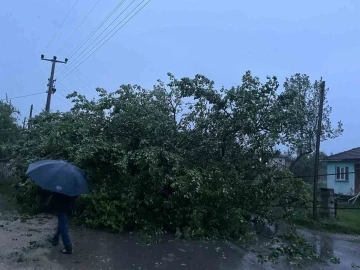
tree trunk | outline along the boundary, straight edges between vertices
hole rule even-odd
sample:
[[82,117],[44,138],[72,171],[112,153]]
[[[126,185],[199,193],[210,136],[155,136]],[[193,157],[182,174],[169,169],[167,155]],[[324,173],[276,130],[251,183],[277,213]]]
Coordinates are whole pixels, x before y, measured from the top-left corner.
[[297,156],[295,160],[292,161],[289,167],[289,170],[292,171],[294,167],[299,161],[302,157],[312,153],[314,151],[306,151],[308,152],[301,153]]

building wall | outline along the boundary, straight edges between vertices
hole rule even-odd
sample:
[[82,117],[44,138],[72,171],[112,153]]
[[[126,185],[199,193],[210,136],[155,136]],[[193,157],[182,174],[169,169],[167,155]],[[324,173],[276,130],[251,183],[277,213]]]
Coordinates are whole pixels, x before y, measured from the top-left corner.
[[274,166],[273,165],[281,167],[288,167],[289,165],[288,161],[287,163],[287,158],[283,157],[277,157],[275,158],[271,160],[270,159],[269,165],[270,165]]
[[[355,173],[351,173],[355,171],[354,163],[352,162],[328,162],[327,165],[327,188],[334,189],[335,194],[351,195],[355,194],[354,193],[355,181]],[[349,167],[349,181],[336,181],[335,168],[336,167]]]
[[[319,166],[319,175],[320,175],[318,179],[319,179],[319,188],[328,188],[327,181],[327,163],[323,161],[320,161]],[[312,175],[314,174],[313,172]]]

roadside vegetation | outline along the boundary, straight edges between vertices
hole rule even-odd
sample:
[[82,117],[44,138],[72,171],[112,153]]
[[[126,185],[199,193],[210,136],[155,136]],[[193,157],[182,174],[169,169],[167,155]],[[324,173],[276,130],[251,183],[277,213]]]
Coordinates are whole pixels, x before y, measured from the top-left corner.
[[295,224],[311,229],[320,230],[335,233],[351,234],[356,235],[360,235],[360,203],[358,202],[353,205],[347,202],[343,202],[338,205],[337,215],[336,219],[329,219],[321,218],[317,221],[314,221],[311,217],[310,210],[306,217],[300,218],[294,218]]

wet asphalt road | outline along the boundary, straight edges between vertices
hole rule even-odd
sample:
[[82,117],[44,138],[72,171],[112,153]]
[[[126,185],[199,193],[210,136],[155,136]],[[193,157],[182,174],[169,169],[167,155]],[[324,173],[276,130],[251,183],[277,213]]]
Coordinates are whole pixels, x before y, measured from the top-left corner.
[[[56,252],[51,253],[50,258],[62,263],[68,269],[122,269],[126,270],[145,269],[207,269],[211,270],[260,269],[355,269],[360,266],[360,239],[355,237],[341,236],[308,231],[302,231],[307,238],[315,244],[319,253],[326,263],[305,263],[300,267],[292,266],[285,263],[260,265],[255,254],[235,243],[224,241],[210,241],[206,242],[188,241],[175,241],[171,236],[163,237],[160,243],[147,244],[139,237],[129,234],[115,235],[102,232],[93,232],[81,229],[75,229],[72,234],[75,241],[76,254],[66,257],[62,256]],[[340,259],[339,264],[332,263],[336,258]],[[261,250],[261,246],[253,246],[257,250]]]
[[[5,202],[0,195],[0,270],[13,269],[23,270],[46,269],[58,270],[73,269],[83,270],[119,269],[123,270],[168,269],[174,270],[183,269],[233,270],[238,269],[298,269],[300,268],[284,263],[274,264],[268,263],[261,266],[257,261],[257,251],[265,251],[262,245],[266,242],[261,240],[250,248],[244,248],[239,243],[223,241],[177,241],[171,236],[162,236],[149,243],[141,237],[131,233],[113,234],[97,231],[92,231],[72,226],[71,234],[74,245],[74,255],[64,255],[59,253],[59,247],[55,248],[46,243],[46,237],[52,234],[56,225],[56,221],[54,217],[46,215],[42,215],[29,219],[22,219],[13,207]],[[321,256],[326,262],[319,263],[307,262],[300,269],[360,269],[360,237],[339,235],[302,230],[306,238],[314,244]],[[251,252],[255,248],[256,253]]]

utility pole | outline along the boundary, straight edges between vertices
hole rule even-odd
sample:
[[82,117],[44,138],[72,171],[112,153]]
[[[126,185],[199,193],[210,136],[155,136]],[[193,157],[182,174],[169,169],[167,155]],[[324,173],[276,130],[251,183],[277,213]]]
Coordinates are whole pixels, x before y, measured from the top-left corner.
[[49,61],[52,62],[51,74],[50,75],[48,87],[47,95],[47,99],[46,104],[45,111],[48,112],[50,111],[51,95],[53,94],[53,89],[54,79],[55,67],[56,63],[62,63],[66,64],[68,60],[69,59],[65,58],[65,61],[58,61],[56,56],[53,56],[53,59],[48,59],[44,58],[44,55],[41,55],[41,60]]
[[23,129],[25,129],[26,117],[24,117],[23,125]]
[[33,103],[30,108],[29,120],[30,119],[32,118],[33,108]]
[[8,94],[6,92],[6,103],[8,103]]
[[31,127],[31,123],[33,110],[33,103],[30,108],[30,112],[29,116],[28,127],[29,129]]
[[323,107],[325,92],[325,81],[322,81],[320,85],[320,100],[319,104],[318,121],[316,139],[315,163],[314,176],[314,180],[313,201],[313,220],[317,220],[318,216],[317,205],[317,193],[318,189],[319,167],[319,161],[320,145],[322,130],[321,131],[322,125]]

